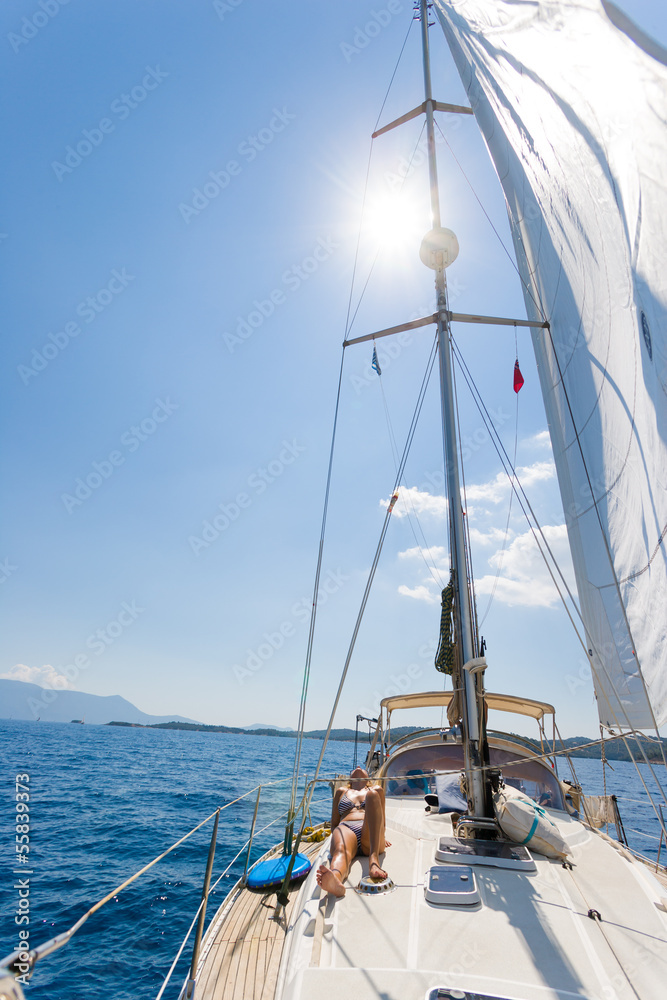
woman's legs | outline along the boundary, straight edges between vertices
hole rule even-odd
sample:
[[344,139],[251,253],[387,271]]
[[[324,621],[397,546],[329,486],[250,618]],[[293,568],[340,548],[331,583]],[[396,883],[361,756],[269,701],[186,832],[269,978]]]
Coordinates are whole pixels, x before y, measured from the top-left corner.
[[332,837],[332,855],[330,868],[323,864],[319,867],[316,877],[318,884],[326,891],[338,897],[344,896],[346,891],[343,883],[348,874],[351,863],[357,852],[357,839],[353,831],[345,826],[340,825],[335,828]]
[[369,875],[374,878],[387,878],[387,873],[379,866],[379,855],[385,851],[385,837],[384,794],[382,789],[376,788],[370,788],[366,796],[365,803],[365,818],[361,836],[361,851],[369,856]]

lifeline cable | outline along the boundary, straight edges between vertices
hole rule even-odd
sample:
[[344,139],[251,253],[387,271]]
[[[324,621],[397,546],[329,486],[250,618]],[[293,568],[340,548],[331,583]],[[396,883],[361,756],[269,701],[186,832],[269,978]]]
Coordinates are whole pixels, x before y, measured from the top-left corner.
[[[283,783],[286,779],[278,779],[266,783],[262,786],[256,786],[238,797],[215,810],[186,834],[178,840],[167,849],[124,881],[91,907],[66,931],[45,942],[30,951],[27,960],[30,965],[30,976],[37,961],[64,946],[93,914],[137,879],[188,839],[211,820],[216,814],[229,808],[256,792],[259,787],[267,787]],[[0,969],[5,969],[17,960],[19,955],[23,954],[23,950],[18,950],[3,958],[0,964]]]

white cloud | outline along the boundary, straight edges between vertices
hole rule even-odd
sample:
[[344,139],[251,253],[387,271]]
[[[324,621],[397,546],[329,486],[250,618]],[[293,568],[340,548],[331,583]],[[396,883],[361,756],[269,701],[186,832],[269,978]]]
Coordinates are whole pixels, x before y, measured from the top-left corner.
[[522,486],[527,489],[537,482],[547,481],[553,479],[556,473],[555,464],[551,461],[537,462],[530,466],[521,467],[517,469],[517,474]]
[[[475,585],[478,594],[494,594],[494,599],[508,605],[554,607],[561,601],[531,531],[527,532],[515,537],[505,551],[498,550],[488,560],[490,566],[500,570],[500,575],[489,574],[477,579]],[[573,593],[575,588],[565,525],[546,525],[541,529]]]
[[[475,546],[481,546],[498,545],[502,543],[505,537],[505,531],[499,528],[492,527],[486,533],[475,528],[470,528],[470,533],[471,543]],[[510,534],[514,533],[510,529]]]
[[[475,585],[478,596],[494,594],[494,599],[505,605],[552,608],[558,605],[560,598],[530,530],[522,530],[517,503],[513,508],[506,548],[501,548],[506,539],[506,515],[502,513],[502,507],[507,505],[511,483],[505,473],[501,472],[490,481],[467,485],[467,517],[478,574],[486,561],[487,571],[476,578]],[[438,545],[422,548],[415,546],[398,553],[403,569],[403,581],[398,589],[403,596],[430,604],[439,604],[441,584],[438,579],[449,579],[449,552],[447,548]],[[394,512],[400,518],[412,512],[436,516],[444,527],[447,522],[447,503],[445,498],[416,487],[401,488]],[[553,523],[544,527],[543,531],[572,591],[576,593],[565,525]],[[522,485],[526,490],[546,484],[552,493],[554,488],[555,466],[552,460],[541,460],[518,468],[517,474]],[[547,431],[541,431],[528,440],[534,446],[546,449],[550,443]]]
[[[393,511],[393,516],[400,518],[413,514],[419,515],[423,514],[446,518],[447,512],[447,499],[443,496],[434,495],[417,487],[400,487],[398,500]],[[380,501],[381,507],[386,510],[390,501],[386,499]]]
[[428,548],[414,547],[398,553],[399,559],[417,559],[421,560],[426,559],[429,563],[442,564],[449,559],[449,554],[447,549],[442,546],[432,546]]
[[[500,547],[488,557],[488,565],[497,571],[475,578],[475,588],[478,596],[494,594],[494,599],[509,606],[541,607],[550,608],[557,606],[560,598],[532,534],[529,530],[514,537],[504,551]],[[429,549],[411,548],[399,553],[399,558],[418,569],[420,564],[424,572],[420,573],[414,586],[401,584],[397,590],[404,596],[436,605],[440,600],[440,587],[428,573],[424,560],[435,568],[443,579],[448,578],[449,554],[445,548],[436,546]],[[572,592],[577,594],[570,556],[565,525],[546,525],[542,530]],[[478,544],[497,545],[504,539],[504,531],[493,528],[486,533],[473,531],[473,539]]]
[[67,678],[50,665],[45,665],[41,667],[32,667],[22,664],[17,664],[4,673],[0,674],[0,678],[26,682],[58,690],[71,689],[73,686]]
[[[430,515],[446,519],[448,512],[448,502],[445,496],[434,494],[415,486],[399,488],[399,496],[393,511],[394,516],[400,518],[413,514],[420,515]],[[501,471],[492,480],[479,484],[470,484],[466,486],[466,500],[468,504],[477,501],[489,501],[494,504],[500,503],[507,495],[510,489],[510,481],[505,472]],[[517,468],[517,476],[524,489],[528,489],[537,483],[551,480],[555,475],[555,465],[551,460],[536,462],[530,465]],[[385,511],[391,501],[387,498],[379,501],[381,507]],[[546,431],[533,436],[535,441],[541,440],[543,435],[549,435]],[[473,517],[474,507],[467,506],[468,516]]]
[[440,603],[440,594],[432,592],[426,585],[419,585],[413,588],[410,588],[404,585],[400,585],[398,591],[401,595],[406,596],[432,604]]
[[522,441],[522,445],[551,449],[551,439],[548,430],[543,430]]
[[430,603],[440,603],[441,597],[442,581],[449,578],[450,561],[448,549],[442,546],[433,546],[428,548],[420,547],[413,547],[398,553],[399,559],[414,563],[423,571],[422,575],[423,583],[419,583],[414,587],[403,585],[398,586],[398,592],[404,596]]
[[[466,488],[467,500],[471,501],[485,500],[496,504],[505,498],[510,488],[510,481],[504,471],[497,474],[495,478],[486,483],[468,485]],[[527,490],[536,483],[552,479],[555,475],[555,464],[550,461],[540,461],[527,466],[517,468],[517,475],[522,487]]]

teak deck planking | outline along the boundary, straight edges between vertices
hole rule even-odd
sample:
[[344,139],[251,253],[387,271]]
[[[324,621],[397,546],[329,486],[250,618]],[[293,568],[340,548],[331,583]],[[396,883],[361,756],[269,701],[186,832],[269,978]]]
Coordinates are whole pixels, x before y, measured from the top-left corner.
[[[298,891],[291,892],[289,902],[279,921],[274,919],[276,900],[275,891],[263,894],[242,888],[237,890],[229,911],[216,930],[214,941],[205,941],[206,947],[197,975],[196,996],[201,1000],[273,1000],[289,919]],[[321,849],[320,842],[301,844],[301,852],[314,859]]]

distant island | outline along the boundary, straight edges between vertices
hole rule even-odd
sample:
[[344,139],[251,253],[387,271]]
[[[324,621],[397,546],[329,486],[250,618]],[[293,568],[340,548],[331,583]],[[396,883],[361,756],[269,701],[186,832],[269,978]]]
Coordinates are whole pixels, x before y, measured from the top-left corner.
[[[146,714],[121,696],[99,696],[71,690],[54,690],[25,682],[0,677],[0,718],[17,720],[49,722],[83,722],[87,725],[112,725],[117,727],[158,729],[252,736],[264,736],[286,739],[296,738],[297,732],[293,729],[255,723],[244,728],[221,725],[208,725],[176,715],[168,716],[157,716]],[[585,737],[573,737],[557,743],[557,750],[567,749],[574,758],[601,759],[600,744],[587,745],[594,742]],[[606,759],[617,761],[630,761],[631,757],[622,739],[613,739],[605,744]],[[662,752],[659,740],[640,737],[642,746],[648,760],[662,764]],[[348,728],[332,729],[331,740],[353,742],[356,730]],[[305,732],[306,738],[322,740],[327,732],[323,728]],[[391,728],[395,740],[414,731],[414,727]],[[539,742],[519,735],[518,739],[539,751]],[[360,749],[368,745],[368,735],[359,733]],[[628,737],[635,755],[641,758],[636,748],[636,737]],[[667,751],[667,738],[661,744]]]
[[158,723],[171,720],[188,723],[194,721],[177,715],[167,716],[151,715],[142,711],[121,696],[100,696],[68,689],[52,689],[28,682],[0,677],[0,718],[29,721],[70,723],[75,722],[96,725],[102,725],[118,719],[143,725]]
[[[270,726],[262,727],[256,726],[245,728],[232,727],[223,725],[211,725],[195,723],[188,723],[173,721],[154,724],[143,724],[118,721],[110,721],[107,725],[126,727],[192,731],[254,736],[269,736],[283,738],[296,738],[298,734],[296,730]],[[329,738],[339,741],[355,741],[355,730],[349,729],[333,729]],[[306,738],[318,739],[323,740],[327,730],[322,729],[303,733]],[[405,732],[412,732],[412,727],[406,727]],[[363,740],[367,742],[366,735]]]
[[[202,732],[254,736],[267,736],[281,738],[296,738],[298,732],[272,727],[247,729],[220,725],[210,725],[172,721],[148,725],[122,722],[110,722],[109,725],[131,727]],[[567,749],[573,758],[601,759],[601,749],[599,744],[589,745],[592,741],[585,737],[572,737],[556,743],[557,751]],[[645,737],[627,737],[637,758],[641,756],[637,751],[637,741],[641,741],[646,757],[654,763],[662,763],[662,754],[658,740]],[[605,757],[610,760],[631,762],[632,758],[623,740],[618,738],[605,743]],[[355,741],[355,730],[343,728],[331,730],[330,740],[351,742]],[[415,731],[415,727],[392,727],[392,735],[395,740]],[[321,729],[305,732],[304,737],[311,739],[324,739],[327,730]],[[509,734],[528,744],[537,751],[541,750],[539,742],[516,734]],[[367,746],[367,735],[359,739],[360,746]],[[663,748],[667,753],[667,739],[662,739]]]

